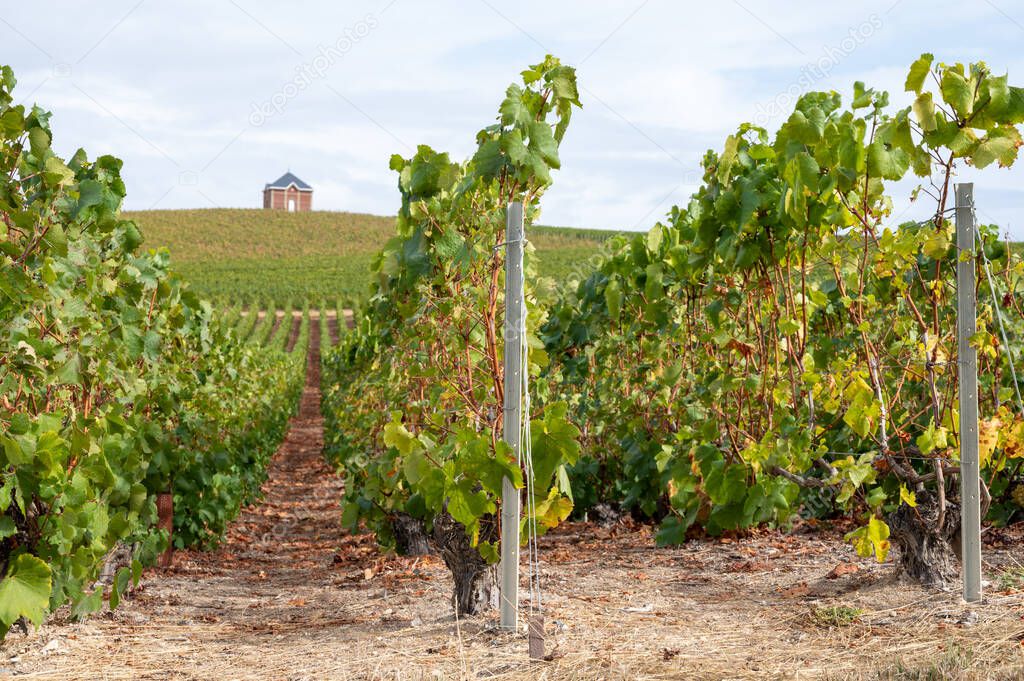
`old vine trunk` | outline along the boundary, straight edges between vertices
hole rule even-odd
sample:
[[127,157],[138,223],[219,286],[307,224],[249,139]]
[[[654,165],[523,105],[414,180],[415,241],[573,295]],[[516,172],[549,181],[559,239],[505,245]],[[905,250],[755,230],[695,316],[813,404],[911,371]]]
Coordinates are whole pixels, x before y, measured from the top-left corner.
[[404,513],[396,513],[392,518],[391,527],[395,540],[396,550],[399,555],[412,556],[426,555],[432,552],[424,521]]
[[[453,602],[458,614],[476,615],[498,606],[498,592],[495,566],[489,565],[482,557],[476,547],[472,546],[464,526],[458,522],[445,511],[434,518],[434,540],[445,563],[451,572],[454,580]],[[491,540],[495,530],[492,524],[481,528],[481,540]]]
[[960,528],[960,508],[958,503],[947,500],[944,518],[940,525],[938,496],[929,491],[919,491],[916,496],[916,508],[903,503],[887,520],[891,532],[889,540],[899,548],[899,566],[908,576],[927,587],[945,589],[954,587],[959,578]]

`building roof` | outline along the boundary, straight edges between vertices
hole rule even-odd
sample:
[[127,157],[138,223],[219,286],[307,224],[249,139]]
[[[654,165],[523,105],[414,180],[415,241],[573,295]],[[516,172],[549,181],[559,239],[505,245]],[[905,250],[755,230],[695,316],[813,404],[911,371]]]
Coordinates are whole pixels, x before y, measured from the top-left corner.
[[304,191],[312,191],[312,187],[290,172],[287,172],[272,183],[266,184],[264,189],[269,189],[273,188],[280,189],[285,189],[293,185],[298,189]]

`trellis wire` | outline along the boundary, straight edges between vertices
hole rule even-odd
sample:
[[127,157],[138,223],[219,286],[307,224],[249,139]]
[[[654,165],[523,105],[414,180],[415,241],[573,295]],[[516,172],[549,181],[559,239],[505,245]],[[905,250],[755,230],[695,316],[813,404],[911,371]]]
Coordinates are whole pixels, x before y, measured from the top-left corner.
[[531,400],[529,388],[529,375],[527,329],[527,310],[525,296],[525,266],[520,271],[523,278],[522,287],[524,294],[521,301],[521,313],[520,346],[522,371],[521,394],[522,415],[520,449],[526,470],[526,484],[527,539],[530,591],[530,612],[540,612],[542,608],[540,577],[540,566],[536,512],[536,483],[532,455],[531,426]]
[[[1007,336],[1002,311],[995,290],[995,280],[992,276],[991,265],[984,248],[984,244],[979,230],[975,230],[975,234],[978,244],[984,270],[988,281],[990,294],[1002,341],[1002,345],[1006,353],[1013,383],[1018,410],[1024,418],[1024,403],[1022,399],[1015,366],[1015,359]],[[978,224],[973,199],[970,206],[975,224]]]

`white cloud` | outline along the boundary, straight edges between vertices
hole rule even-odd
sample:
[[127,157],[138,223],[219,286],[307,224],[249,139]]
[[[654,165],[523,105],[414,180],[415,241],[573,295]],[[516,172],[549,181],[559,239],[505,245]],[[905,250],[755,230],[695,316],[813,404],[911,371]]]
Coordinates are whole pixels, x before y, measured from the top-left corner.
[[[855,79],[892,92],[895,103],[907,101],[900,92],[905,68],[922,51],[936,51],[938,59],[986,60],[994,69],[1024,76],[1019,47],[1024,11],[1001,3],[1018,24],[983,2],[965,13],[951,0],[878,0],[840,5],[796,1],[743,0],[704,4],[632,1],[486,3],[479,0],[304,2],[300,20],[290,11],[284,19],[278,0],[240,0],[212,3],[199,0],[165,3],[118,0],[98,6],[39,1],[7,7],[0,33],[21,82],[18,92],[54,111],[55,144],[66,154],[83,145],[91,155],[109,152],[124,158],[130,207],[243,206],[258,206],[261,185],[289,167],[316,186],[318,207],[393,213],[398,198],[388,156],[425,143],[461,158],[472,152],[474,132],[492,121],[506,85],[548,50],[579,66],[585,109],[576,114],[562,151],[563,169],[545,200],[545,223],[615,228],[651,225],[675,202],[684,202],[699,177],[699,161],[706,148],[720,149],[725,136],[793,88],[836,89],[847,97]],[[258,128],[250,125],[251,108],[278,94],[325,45],[347,47],[319,77]],[[1014,222],[1024,170],[979,175],[976,193],[997,220]],[[832,58],[827,75],[806,80],[807,67]],[[870,35],[851,47],[848,37],[867,23],[874,28]],[[791,99],[767,120],[772,128],[788,115]],[[182,182],[181,171],[196,171],[197,186]],[[356,40],[343,41],[362,24],[373,25]]]

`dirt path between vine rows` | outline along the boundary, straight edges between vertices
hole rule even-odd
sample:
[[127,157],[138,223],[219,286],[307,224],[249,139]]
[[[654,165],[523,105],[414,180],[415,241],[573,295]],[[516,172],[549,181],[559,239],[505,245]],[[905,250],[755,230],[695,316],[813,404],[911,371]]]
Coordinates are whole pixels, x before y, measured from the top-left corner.
[[311,326],[307,381],[298,413],[270,467],[261,504],[243,510],[220,548],[210,552],[179,551],[171,568],[147,570],[139,587],[117,610],[73,623],[63,609],[27,636],[14,632],[0,651],[0,680],[43,679],[306,681],[325,679],[547,679],[901,679],[1024,679],[1024,528],[988,532],[986,550],[986,603],[967,606],[954,594],[930,593],[895,580],[890,566],[856,558],[841,538],[846,527],[814,528],[801,524],[791,533],[764,530],[733,537],[696,539],[676,548],[654,549],[651,527],[623,520],[609,527],[570,522],[541,540],[547,661],[529,663],[525,635],[497,631],[494,615],[457,621],[451,616],[449,577],[440,559],[381,556],[372,537],[340,530],[341,482],[322,460],[323,430],[319,408],[319,323]]
[[263,343],[268,344],[273,341],[284,317],[284,311],[279,309],[274,311],[274,320],[265,340]]
[[[293,311],[292,316],[292,323],[286,343],[285,348],[286,352],[291,353],[294,349],[299,337],[303,320],[303,313],[300,311]],[[319,320],[319,313],[317,313],[317,323]],[[319,376],[319,367],[317,370],[317,376]],[[319,377],[317,381],[319,384]]]
[[338,343],[340,338],[340,333],[338,317],[338,310],[326,310],[328,331],[330,344],[335,347]]

